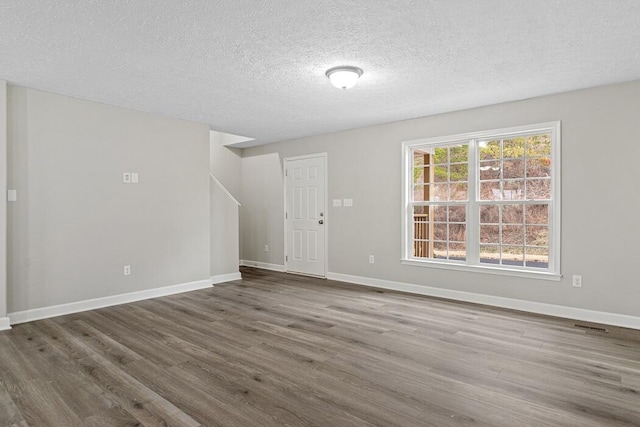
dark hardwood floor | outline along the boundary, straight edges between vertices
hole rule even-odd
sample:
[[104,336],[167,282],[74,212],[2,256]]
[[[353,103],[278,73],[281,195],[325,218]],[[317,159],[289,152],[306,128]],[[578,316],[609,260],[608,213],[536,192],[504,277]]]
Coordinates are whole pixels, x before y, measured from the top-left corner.
[[115,426],[119,425],[224,426],[314,425],[319,426],[437,426],[460,425],[505,426],[597,426],[640,425],[640,332],[607,327],[608,333],[579,328],[572,321],[348,285],[341,283],[244,268],[242,281],[220,284],[214,288],[18,325],[0,335],[0,426]]

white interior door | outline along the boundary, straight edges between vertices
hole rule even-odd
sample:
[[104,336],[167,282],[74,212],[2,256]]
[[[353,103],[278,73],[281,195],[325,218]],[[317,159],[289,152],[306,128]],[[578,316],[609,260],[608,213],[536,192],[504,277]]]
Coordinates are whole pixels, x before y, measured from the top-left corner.
[[326,235],[325,230],[326,224],[325,185],[326,156],[321,155],[301,158],[285,159],[286,228],[286,261],[287,271],[292,272],[326,277],[325,256]]

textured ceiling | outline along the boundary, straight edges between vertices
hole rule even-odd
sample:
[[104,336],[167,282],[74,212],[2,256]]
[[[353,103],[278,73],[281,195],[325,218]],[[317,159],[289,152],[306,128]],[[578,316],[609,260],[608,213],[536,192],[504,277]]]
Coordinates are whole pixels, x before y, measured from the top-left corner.
[[[18,85],[206,123],[214,130],[253,137],[259,144],[559,92],[640,78],[640,1],[636,0],[287,0],[182,1],[170,0],[0,0],[0,77]],[[365,73],[356,87],[345,92],[332,87],[324,75],[326,68],[346,64],[361,67]]]

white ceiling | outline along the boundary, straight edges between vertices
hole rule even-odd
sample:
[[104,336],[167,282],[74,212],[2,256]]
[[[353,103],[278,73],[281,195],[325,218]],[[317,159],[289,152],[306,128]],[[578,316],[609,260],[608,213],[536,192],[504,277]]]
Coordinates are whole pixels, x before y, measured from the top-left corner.
[[[640,0],[233,0],[222,1],[128,0],[0,0],[0,77],[10,83],[101,102],[207,123],[215,130],[252,137],[259,144],[324,133],[640,78]],[[365,73],[355,88],[344,92],[331,86],[324,74],[327,68],[346,64],[361,67]]]

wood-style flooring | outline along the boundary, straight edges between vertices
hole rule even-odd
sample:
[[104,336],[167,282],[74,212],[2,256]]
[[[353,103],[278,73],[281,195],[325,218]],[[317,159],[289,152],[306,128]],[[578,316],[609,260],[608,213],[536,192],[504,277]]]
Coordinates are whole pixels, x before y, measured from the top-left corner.
[[607,327],[608,333],[576,327],[572,321],[259,270],[243,268],[243,279],[203,290],[18,325],[0,335],[0,426],[280,426],[433,426],[466,425],[491,426],[640,426],[640,332]]

